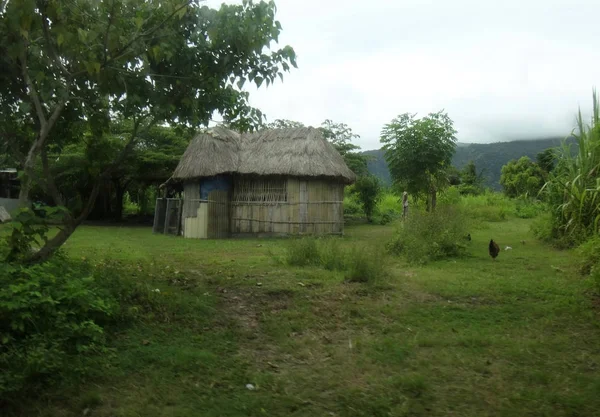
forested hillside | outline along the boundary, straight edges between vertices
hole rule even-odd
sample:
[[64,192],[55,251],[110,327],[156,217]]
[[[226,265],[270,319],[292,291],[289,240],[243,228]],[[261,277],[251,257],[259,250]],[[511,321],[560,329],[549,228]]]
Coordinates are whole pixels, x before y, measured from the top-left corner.
[[[499,183],[502,166],[512,159],[516,159],[522,156],[528,156],[535,160],[537,154],[547,148],[559,146],[561,142],[560,136],[553,138],[546,138],[527,140],[521,140],[506,142],[499,142],[487,144],[471,144],[459,143],[456,148],[456,152],[453,158],[453,165],[460,169],[470,161],[473,160],[478,170],[484,170],[485,185],[498,190],[502,188]],[[386,185],[392,184],[387,165],[382,150],[370,150],[363,153],[372,157],[368,164],[369,171],[383,180]]]

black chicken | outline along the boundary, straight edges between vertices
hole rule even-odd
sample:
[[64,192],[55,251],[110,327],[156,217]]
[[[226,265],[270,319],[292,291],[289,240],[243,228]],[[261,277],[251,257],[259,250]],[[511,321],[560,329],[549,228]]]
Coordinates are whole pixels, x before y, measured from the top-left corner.
[[500,251],[499,245],[492,239],[491,238],[489,245],[489,253],[491,257],[495,260],[495,259],[498,255]]

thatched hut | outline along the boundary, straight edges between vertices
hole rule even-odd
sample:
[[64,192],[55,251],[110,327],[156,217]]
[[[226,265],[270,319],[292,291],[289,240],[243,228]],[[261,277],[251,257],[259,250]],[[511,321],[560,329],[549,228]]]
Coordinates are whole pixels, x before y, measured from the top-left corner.
[[355,176],[334,147],[324,139],[319,129],[313,128],[273,129],[241,134],[219,126],[196,136],[192,141],[182,157],[169,183],[179,183],[183,185],[183,202],[171,205],[171,212],[178,212],[173,222],[173,216],[161,216],[158,203],[155,219],[155,231],[169,231],[169,223],[186,237],[199,238],[223,237],[245,235],[334,234],[343,234],[343,187],[354,182]]

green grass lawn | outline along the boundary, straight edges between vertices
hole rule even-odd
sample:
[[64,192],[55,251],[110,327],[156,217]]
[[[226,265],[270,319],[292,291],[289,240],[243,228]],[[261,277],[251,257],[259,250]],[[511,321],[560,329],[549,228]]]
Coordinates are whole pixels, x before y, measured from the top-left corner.
[[[31,404],[27,416],[142,416],[480,416],[600,416],[600,322],[588,282],[576,275],[571,252],[553,250],[535,241],[529,233],[528,219],[486,224],[473,232],[468,257],[412,268],[398,259],[389,259],[390,277],[375,284],[344,283],[342,273],[316,268],[291,268],[275,261],[285,251],[285,239],[200,241],[153,234],[148,228],[81,227],[64,247],[71,255],[99,261],[107,257],[138,266],[136,277],[159,289],[166,305],[164,313],[118,335],[113,342],[115,352],[94,377],[76,386],[63,386]],[[348,226],[344,243],[368,246],[387,242],[394,232],[394,226]],[[487,245],[492,237],[511,251],[503,251],[495,262],[488,256]]]

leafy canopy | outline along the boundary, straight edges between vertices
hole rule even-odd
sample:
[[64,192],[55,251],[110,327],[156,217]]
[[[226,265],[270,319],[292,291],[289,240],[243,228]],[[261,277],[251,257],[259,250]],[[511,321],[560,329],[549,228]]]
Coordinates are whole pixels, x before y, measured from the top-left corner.
[[362,207],[364,213],[368,221],[372,221],[372,217],[376,209],[377,205],[380,201],[382,196],[382,188],[379,179],[372,175],[365,175],[357,178],[352,190],[357,197]]
[[[11,0],[0,2],[0,130],[23,169],[20,200],[25,204],[34,183],[51,196],[58,207],[66,205],[51,173],[53,160],[48,154],[58,155],[85,136],[84,154],[88,159],[90,176],[96,179],[94,189],[79,213],[65,213],[65,227],[50,242],[55,248],[61,245],[90,212],[100,187],[127,159],[143,132],[166,122],[193,130],[208,124],[215,112],[238,130],[251,130],[261,125],[265,115],[248,104],[248,93],[242,90],[245,80],[267,86],[296,64],[294,50],[288,46],[270,51],[271,42],[278,40],[282,25],[275,19],[275,4],[272,0],[256,2],[246,0],[237,5],[222,4],[218,10],[203,6],[200,0]],[[115,120],[131,120],[132,126],[128,134],[115,136],[110,133]],[[42,175],[35,175],[38,158],[42,161]],[[49,251],[45,246],[36,256],[45,257]],[[117,149],[116,156],[108,158],[113,149]]]
[[524,196],[536,197],[544,184],[545,172],[538,164],[534,162],[527,156],[523,156],[517,160],[512,160],[502,167],[500,182],[504,189],[506,196],[514,198]]
[[444,111],[437,111],[419,119],[415,118],[415,114],[404,113],[395,118],[383,127],[380,140],[384,145],[385,156],[393,181],[397,184],[402,184],[409,193],[416,195],[430,192],[432,187],[442,184],[445,177],[445,170],[451,166],[451,160],[455,150],[457,133],[449,116]]

